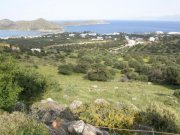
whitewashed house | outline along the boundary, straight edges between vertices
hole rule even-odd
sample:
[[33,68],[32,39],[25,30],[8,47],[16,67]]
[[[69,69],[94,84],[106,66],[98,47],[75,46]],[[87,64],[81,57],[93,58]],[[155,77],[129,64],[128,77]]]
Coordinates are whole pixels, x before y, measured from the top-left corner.
[[150,37],[149,40],[151,42],[155,42],[156,38],[154,37]]
[[41,52],[41,49],[37,48],[32,48],[31,51],[34,52]]
[[75,34],[71,33],[70,35],[69,33],[69,37],[75,37]]

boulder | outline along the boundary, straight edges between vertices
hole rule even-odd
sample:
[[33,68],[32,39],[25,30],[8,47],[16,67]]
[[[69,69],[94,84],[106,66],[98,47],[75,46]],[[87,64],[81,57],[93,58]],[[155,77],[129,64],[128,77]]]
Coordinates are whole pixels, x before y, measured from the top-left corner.
[[62,105],[57,103],[58,102],[50,101],[46,102],[42,101],[44,102],[39,102],[32,105],[31,108],[31,114],[41,121],[48,125],[52,124],[52,122],[58,118],[72,121],[73,119],[74,121],[74,117],[71,111],[67,108]]
[[93,102],[95,102],[95,104],[100,105],[110,105],[110,103],[104,99],[97,99]]
[[79,121],[71,122],[73,123],[69,125],[68,129],[69,133],[74,135],[75,134],[82,134],[85,127],[85,125],[84,121],[80,120]]
[[83,131],[83,135],[97,135],[96,132],[97,130],[94,126],[87,124],[84,129]]
[[70,106],[69,107],[71,111],[75,111],[74,110],[79,108],[83,103],[81,101],[75,100],[70,104]]
[[57,135],[68,135],[68,134],[64,129],[60,127],[61,128],[55,129],[54,130],[54,134]]

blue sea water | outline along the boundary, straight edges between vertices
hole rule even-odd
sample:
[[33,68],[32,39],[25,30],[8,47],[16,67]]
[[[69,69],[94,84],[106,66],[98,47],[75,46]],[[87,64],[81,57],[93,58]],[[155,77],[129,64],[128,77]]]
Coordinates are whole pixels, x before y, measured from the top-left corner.
[[0,36],[1,38],[10,37],[14,37],[29,36],[35,36],[42,35],[42,33],[37,31],[27,31],[13,30],[0,30]]
[[108,21],[108,24],[101,24],[93,25],[75,26],[69,26],[65,27],[65,31],[70,32],[80,32],[89,31],[98,33],[103,34],[111,33],[116,32],[134,33],[138,33],[153,32],[159,31],[168,32],[180,32],[180,22],[176,22],[160,21]]
[[[109,23],[105,24],[90,25],[78,26],[69,26],[65,27],[65,32],[80,32],[89,31],[98,33],[103,34],[111,33],[116,32],[135,33],[155,32],[157,31],[170,32],[180,32],[180,22],[176,22],[160,21],[106,21]],[[36,31],[28,31],[10,30],[0,30],[0,38],[7,37],[11,37],[30,36],[37,36],[47,34]]]

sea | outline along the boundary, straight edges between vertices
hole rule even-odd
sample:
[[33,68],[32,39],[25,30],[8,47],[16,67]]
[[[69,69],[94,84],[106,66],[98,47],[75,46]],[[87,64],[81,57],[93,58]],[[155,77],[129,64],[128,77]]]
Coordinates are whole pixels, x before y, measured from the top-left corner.
[[14,30],[0,30],[0,38],[16,37],[20,37],[33,36],[38,36],[46,34],[38,31],[28,31]]
[[[67,26],[63,29],[65,29],[65,32],[80,32],[89,31],[101,34],[105,34],[117,32],[134,33],[141,34],[151,32],[161,31],[166,32],[180,32],[180,22],[166,21],[105,21],[108,23],[102,24],[90,25],[72,26]],[[0,30],[0,38],[14,37],[31,36],[38,36],[46,34],[47,33],[43,33],[36,31],[28,31],[10,30]]]
[[118,32],[133,33],[143,34],[144,33],[160,31],[167,32],[180,32],[180,22],[164,21],[107,21],[107,24],[88,25],[80,26],[71,26],[65,27],[65,31],[70,32],[80,32],[89,31],[98,33],[103,34]]

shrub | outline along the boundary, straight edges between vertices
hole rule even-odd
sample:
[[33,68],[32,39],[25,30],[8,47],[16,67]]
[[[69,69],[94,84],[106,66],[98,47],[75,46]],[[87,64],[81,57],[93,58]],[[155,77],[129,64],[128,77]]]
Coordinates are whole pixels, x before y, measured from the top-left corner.
[[128,78],[128,79],[133,80],[139,80],[139,74],[135,72],[130,72],[126,74]]
[[[134,113],[129,111],[127,110],[120,109],[110,106],[95,105],[91,104],[92,105],[82,105],[81,107],[74,111],[74,112],[78,117],[86,122],[96,126],[112,128],[127,129],[131,129],[133,125],[134,115]],[[126,112],[128,111],[128,113]]]
[[26,103],[30,103],[40,98],[45,91],[46,83],[46,82],[45,78],[33,70],[31,70],[23,68],[19,65],[15,64],[11,58],[4,58],[0,57],[0,63],[1,61],[0,68],[0,108],[3,109],[10,111],[18,100],[25,101]]
[[164,77],[166,82],[172,84],[176,85],[180,85],[180,71],[178,67],[173,66],[169,66],[169,68],[168,66],[164,72],[163,71]]
[[173,94],[173,95],[179,99],[180,99],[180,89],[176,90],[175,90]]
[[135,69],[135,71],[139,73],[142,72],[143,68],[143,65],[139,62],[136,60],[131,60],[130,59],[129,64],[130,67]]
[[147,112],[141,112],[138,116],[137,114],[136,119],[135,121],[139,123],[147,125],[152,127],[156,130],[158,131],[171,132],[177,132],[177,127],[176,123],[178,119],[176,114],[170,109],[167,109],[169,108],[163,106],[163,105],[160,106],[156,104],[154,104],[150,106],[146,111]]
[[1,109],[10,110],[12,107],[13,109],[14,104],[18,101],[20,92],[22,91],[22,88],[20,87],[15,83],[14,82],[12,76],[8,75],[1,75],[0,80],[0,107]]
[[45,91],[47,83],[45,78],[44,77],[33,70],[29,70],[29,69],[27,70],[23,68],[21,69],[17,72],[16,73],[14,79],[16,80],[17,84],[21,89],[22,87],[22,90],[20,94],[19,95],[19,99],[23,101],[24,101],[29,104],[30,103],[31,105],[31,103],[40,99]]
[[93,70],[88,73],[87,78],[92,81],[107,81],[113,79],[114,75],[114,72],[106,68],[100,67],[95,67],[97,68]]
[[82,73],[86,74],[88,71],[90,67],[89,63],[79,63],[79,64],[75,66],[74,71],[78,73]]
[[38,122],[32,118],[22,113],[16,112],[15,112],[11,114],[7,113],[5,113],[0,116],[0,134],[3,135],[50,135],[49,131],[48,130],[43,123],[38,123]]
[[115,66],[114,64],[115,68],[122,70],[129,69],[129,65],[128,62],[124,61],[120,61],[120,62],[115,64]]
[[73,72],[73,65],[72,64],[68,64],[66,65],[62,65],[58,67],[58,71],[60,74],[67,75],[71,75]]

